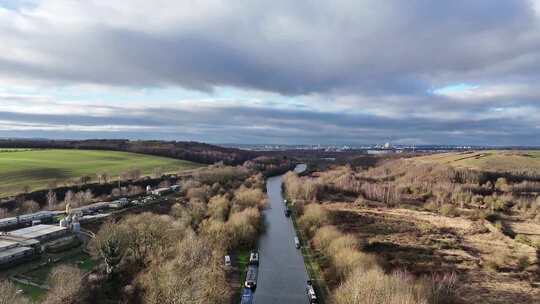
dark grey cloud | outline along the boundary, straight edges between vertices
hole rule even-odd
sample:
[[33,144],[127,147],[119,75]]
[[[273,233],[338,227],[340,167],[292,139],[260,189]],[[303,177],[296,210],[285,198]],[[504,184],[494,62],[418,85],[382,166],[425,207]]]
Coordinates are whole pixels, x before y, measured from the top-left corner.
[[[70,112],[55,104],[57,111],[48,112],[39,107],[23,109],[36,101],[26,96],[0,97],[0,136],[108,137],[185,139],[218,142],[361,143],[387,141],[434,143],[499,144],[540,144],[540,90],[535,87],[540,79],[540,0],[456,0],[450,1],[402,0],[270,1],[177,1],[31,0],[20,6],[10,0],[6,9],[0,9],[0,86],[7,87],[19,84],[45,83],[53,88],[91,84],[104,85],[103,103],[94,107],[80,101],[81,111]],[[178,87],[207,92],[211,97],[214,89],[233,88],[240,91],[266,94],[260,106],[250,106],[246,100],[221,106],[217,100],[209,106],[201,106],[197,100],[159,108],[151,99],[144,108],[127,107],[130,101],[107,103],[109,87],[133,88]],[[478,84],[479,90],[435,95],[435,89],[456,83]],[[65,98],[55,96],[40,101],[42,105],[66,102]],[[295,98],[300,99],[299,105],[286,105]]]
[[[255,143],[371,143],[386,140],[415,143],[494,144],[504,145],[513,144],[521,144],[540,145],[540,138],[536,135],[538,131],[531,127],[530,122],[519,120],[510,120],[501,125],[500,119],[417,119],[381,117],[376,115],[333,113],[304,110],[290,110],[254,107],[226,107],[216,106],[194,109],[162,108],[147,107],[144,111],[131,109],[119,108],[105,116],[27,114],[21,113],[0,112],[0,136],[23,136],[62,138],[99,138],[103,137],[143,139],[158,138],[182,140],[199,140],[220,143],[228,142]],[[10,129],[3,128],[3,123],[12,125]]]
[[[290,95],[332,91],[367,92],[380,94],[425,92],[434,81],[495,80],[521,75],[524,68],[535,80],[538,76],[538,21],[530,1],[457,0],[453,1],[385,1],[363,0],[358,1],[306,2],[276,1],[240,1],[225,5],[210,1],[201,1],[198,5],[186,1],[164,2],[145,13],[147,20],[143,20],[130,9],[117,12],[121,21],[107,20],[107,2],[91,1],[75,4],[77,14],[88,8],[87,14],[96,16],[95,20],[87,20],[83,15],[80,22],[64,25],[64,19],[73,17],[61,15],[74,12],[61,10],[67,3],[60,1],[44,1],[33,10],[48,13],[49,18],[28,14],[23,19],[34,27],[22,27],[8,21],[0,30],[9,37],[8,47],[18,50],[29,50],[51,60],[51,64],[10,57],[0,58],[0,73],[18,77],[127,86],[158,86],[177,85],[206,91],[216,86],[229,86],[265,90]],[[513,62],[516,58],[533,57],[533,69],[529,62]],[[191,9],[199,16],[190,16],[185,11]],[[142,5],[140,11],[150,8]]]

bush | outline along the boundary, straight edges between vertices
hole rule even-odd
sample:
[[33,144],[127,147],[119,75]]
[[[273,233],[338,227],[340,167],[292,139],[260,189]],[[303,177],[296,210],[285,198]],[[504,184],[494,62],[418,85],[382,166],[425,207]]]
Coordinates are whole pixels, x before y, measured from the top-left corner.
[[317,200],[322,190],[323,186],[318,180],[307,179],[298,177],[296,173],[292,172],[288,172],[284,177],[284,187],[288,198],[292,200],[296,200],[313,201]]
[[422,283],[416,282],[407,274],[400,272],[396,272],[390,275],[386,275],[380,268],[375,267],[367,271],[359,269],[354,272],[335,290],[333,298],[335,304],[350,304],[354,303],[371,304],[428,304],[430,297],[426,287]]
[[517,262],[518,269],[521,271],[525,270],[526,268],[530,266],[530,261],[528,256],[526,255],[522,255],[518,257]]
[[240,211],[247,208],[254,207],[261,209],[265,207],[266,203],[265,195],[260,188],[249,188],[242,186],[234,192],[234,210]]
[[224,221],[226,221],[228,217],[229,210],[230,204],[229,200],[224,196],[219,195],[221,196],[215,196],[210,199],[208,206],[208,213],[211,218],[215,220]]
[[313,238],[313,243],[316,248],[323,252],[327,252],[329,246],[332,241],[342,236],[342,233],[334,226],[324,226],[319,229],[318,229]]
[[358,245],[358,241],[357,240],[353,235],[349,234],[345,235],[343,235],[339,237],[332,240],[329,245],[325,253],[328,257],[332,257],[336,255],[339,250],[346,249],[357,250]]
[[343,248],[336,251],[332,257],[332,261],[338,277],[344,279],[352,273],[357,270],[366,271],[375,267],[378,267],[375,256],[361,252],[357,250],[349,248]]
[[227,230],[230,236],[230,242],[229,244],[230,248],[242,247],[247,248],[251,248],[256,243],[261,221],[261,215],[259,210],[255,208],[249,208],[239,212],[233,213],[227,223]]
[[210,187],[206,185],[199,187],[189,188],[187,191],[186,196],[189,200],[196,199],[206,203],[207,201],[210,196]]
[[313,203],[305,206],[304,210],[304,214],[299,218],[298,223],[301,229],[309,236],[313,236],[316,230],[325,224],[328,220],[328,215],[326,210],[322,206],[318,204]]
[[453,217],[457,215],[457,212],[455,206],[451,204],[443,204],[439,210],[440,214],[445,215],[443,216]]
[[82,273],[80,269],[73,266],[62,265],[53,269],[49,275],[48,284],[50,289],[44,302],[46,304],[50,304],[71,303],[75,302],[78,297],[78,293],[81,291]]

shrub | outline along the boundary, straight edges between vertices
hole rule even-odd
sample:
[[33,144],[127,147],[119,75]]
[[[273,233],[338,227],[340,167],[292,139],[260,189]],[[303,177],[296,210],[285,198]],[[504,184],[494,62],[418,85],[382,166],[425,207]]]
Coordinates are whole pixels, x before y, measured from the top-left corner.
[[53,269],[49,275],[48,284],[50,288],[45,301],[43,302],[46,304],[71,303],[76,302],[77,296],[81,289],[82,277],[82,272],[78,267],[62,265]]
[[518,257],[517,262],[518,269],[521,271],[525,270],[526,268],[530,266],[530,261],[528,256],[526,255],[522,255]]
[[319,196],[322,190],[323,186],[318,180],[307,179],[298,177],[296,173],[292,172],[288,172],[284,177],[284,187],[288,198],[292,200],[296,200],[315,201]]
[[356,250],[358,246],[358,242],[356,238],[352,235],[350,234],[346,234],[348,235],[343,235],[331,241],[325,253],[328,257],[332,257],[336,255],[338,251],[342,250],[343,249],[347,249]]
[[224,196],[220,195],[221,196],[215,196],[210,199],[208,206],[208,213],[211,218],[215,220],[224,221],[226,221],[228,217],[229,210],[230,204],[229,200]]
[[249,248],[253,246],[257,240],[261,219],[261,215],[259,210],[255,208],[249,208],[240,212],[234,213],[230,217],[227,223],[227,229],[230,236],[230,248],[242,247]]
[[254,207],[261,209],[265,206],[266,202],[265,195],[260,188],[249,188],[242,186],[234,192],[234,209],[240,211],[247,208]]
[[350,275],[353,271],[359,270],[366,271],[375,267],[378,267],[375,256],[361,252],[357,250],[349,248],[341,248],[335,252],[332,258],[333,265],[336,271],[336,274],[339,278],[344,279]]
[[425,304],[429,303],[429,295],[426,287],[420,282],[416,282],[408,275],[402,272],[396,272],[390,275],[386,275],[380,268],[375,267],[367,271],[359,269],[354,272],[335,290],[333,298],[335,304],[350,304],[354,303],[371,304]]
[[327,252],[327,250],[331,242],[336,239],[340,237],[342,234],[335,226],[324,226],[319,229],[318,229],[313,238],[313,243],[316,248],[323,252]]
[[328,221],[328,215],[326,210],[322,206],[318,204],[313,203],[305,206],[304,210],[304,214],[299,218],[298,223],[301,229],[309,236],[313,236],[314,232],[324,224]]
[[443,216],[453,217],[457,215],[456,209],[454,205],[450,204],[443,204],[439,210],[440,214],[445,215]]
[[187,191],[186,196],[189,200],[196,199],[206,203],[210,195],[210,187],[206,185],[203,185],[205,186],[189,188]]

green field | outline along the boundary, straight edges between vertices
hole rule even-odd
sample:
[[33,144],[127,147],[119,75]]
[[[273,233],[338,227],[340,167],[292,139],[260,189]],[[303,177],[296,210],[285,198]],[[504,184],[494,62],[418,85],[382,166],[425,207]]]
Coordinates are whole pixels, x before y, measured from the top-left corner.
[[540,151],[479,151],[475,152],[461,152],[436,154],[414,158],[412,160],[424,162],[429,162],[449,165],[460,168],[467,168],[485,171],[531,171],[540,172]]
[[0,196],[12,195],[22,191],[26,185],[32,190],[45,189],[50,183],[55,182],[61,185],[83,176],[91,176],[93,181],[97,180],[96,173],[105,172],[113,179],[118,178],[119,174],[128,170],[139,169],[143,175],[150,175],[156,167],[162,168],[163,173],[180,171],[199,167],[202,165],[187,161],[133,153],[112,151],[76,150],[60,150],[56,149],[36,150],[16,150],[8,151],[4,149],[0,154]]

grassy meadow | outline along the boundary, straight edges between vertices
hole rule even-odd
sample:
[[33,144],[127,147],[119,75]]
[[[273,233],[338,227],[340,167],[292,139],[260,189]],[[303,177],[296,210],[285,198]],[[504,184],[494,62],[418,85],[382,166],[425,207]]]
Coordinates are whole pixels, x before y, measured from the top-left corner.
[[113,151],[48,149],[42,150],[4,150],[0,154],[0,196],[11,195],[22,191],[26,185],[32,190],[44,189],[51,183],[55,182],[61,185],[83,176],[91,176],[93,181],[97,180],[96,173],[105,172],[112,179],[118,178],[119,174],[128,170],[139,169],[143,175],[151,175],[154,169],[159,167],[165,173],[197,168],[202,165],[187,161],[168,158],[132,153]]
[[475,152],[447,153],[436,154],[414,158],[415,161],[420,161],[441,164],[445,164],[460,168],[466,168],[475,169],[483,171],[540,171],[540,151],[479,151]]

